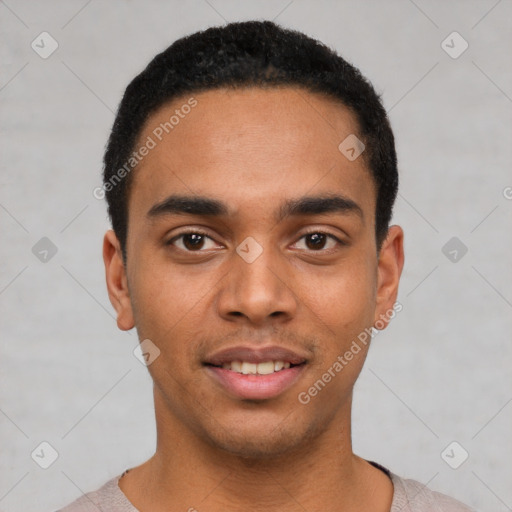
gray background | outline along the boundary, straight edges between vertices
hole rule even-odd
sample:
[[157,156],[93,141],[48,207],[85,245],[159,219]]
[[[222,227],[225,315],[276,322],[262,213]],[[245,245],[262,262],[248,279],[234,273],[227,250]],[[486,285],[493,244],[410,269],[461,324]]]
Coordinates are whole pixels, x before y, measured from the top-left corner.
[[[182,35],[230,20],[267,19],[301,30],[335,48],[370,79],[382,96],[396,134],[402,184],[393,220],[405,228],[406,262],[399,297],[404,309],[376,339],[355,391],[353,447],[358,454],[460,499],[482,511],[504,511],[512,508],[512,389],[511,385],[512,251],[512,136],[511,1],[319,1],[283,0],[243,2],[218,0],[176,1],[33,1],[0,0],[1,38],[0,100],[1,104],[0,270],[1,346],[0,403],[0,510],[18,512],[54,510],[151,456],[155,447],[152,384],[147,370],[133,355],[137,334],[118,331],[105,288],[101,249],[102,233],[109,227],[104,203],[93,197],[92,190],[100,184],[102,153],[123,89],[154,55]],[[30,456],[43,440],[51,444],[60,456],[48,469],[42,469]],[[440,455],[455,440],[470,456],[458,469],[452,469]],[[456,30],[470,46],[456,59],[447,54],[441,43]],[[60,47],[44,60],[30,46],[46,30]],[[41,261],[31,250],[42,237],[48,237],[58,250]],[[453,237],[458,237],[457,259],[442,247]],[[446,42],[453,53],[462,50],[462,40],[450,38]],[[451,464],[461,462],[462,450],[447,451]],[[469,249],[462,257],[461,242]]]

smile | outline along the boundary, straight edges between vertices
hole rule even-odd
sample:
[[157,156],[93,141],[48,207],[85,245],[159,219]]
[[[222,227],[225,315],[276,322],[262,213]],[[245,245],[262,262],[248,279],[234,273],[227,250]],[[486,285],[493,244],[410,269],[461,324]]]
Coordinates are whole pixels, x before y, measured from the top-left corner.
[[220,366],[206,364],[204,368],[209,376],[216,385],[220,385],[220,389],[234,399],[253,400],[266,400],[277,397],[293,386],[298,380],[306,367],[306,363],[295,364],[279,361],[266,361],[259,363],[254,363],[237,361],[227,362]]
[[253,363],[245,361],[238,361],[226,362],[222,364],[222,369],[229,370],[246,375],[268,375],[286,369],[290,368],[291,364],[290,362],[279,360],[274,361],[268,361],[257,363]]

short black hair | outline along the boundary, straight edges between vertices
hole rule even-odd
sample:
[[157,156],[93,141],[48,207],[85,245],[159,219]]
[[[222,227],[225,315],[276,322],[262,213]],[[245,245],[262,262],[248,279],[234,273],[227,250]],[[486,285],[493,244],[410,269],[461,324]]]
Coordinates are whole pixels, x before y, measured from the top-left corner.
[[131,170],[136,167],[137,160],[131,157],[143,127],[148,118],[165,103],[191,93],[221,88],[266,87],[291,86],[322,94],[341,103],[354,114],[359,128],[357,136],[365,145],[363,157],[376,185],[376,237],[378,249],[387,234],[398,187],[397,161],[393,133],[385,110],[378,95],[371,84],[360,71],[324,44],[300,32],[284,28],[270,21],[248,21],[232,23],[200,31],[179,39],[152,60],[147,66],[128,86],[120,103],[104,155],[103,189],[108,203],[108,212],[126,262],[126,242],[128,230],[128,201],[131,179]]

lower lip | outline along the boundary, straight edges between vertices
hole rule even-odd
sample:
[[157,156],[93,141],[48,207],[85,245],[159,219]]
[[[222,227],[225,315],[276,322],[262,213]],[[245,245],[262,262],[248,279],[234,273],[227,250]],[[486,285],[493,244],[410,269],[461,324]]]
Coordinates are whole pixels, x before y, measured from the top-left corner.
[[212,366],[206,366],[206,369],[212,377],[216,379],[229,393],[237,398],[259,400],[269,399],[277,396],[292,386],[299,377],[305,365],[303,364],[266,375],[247,375],[221,368]]

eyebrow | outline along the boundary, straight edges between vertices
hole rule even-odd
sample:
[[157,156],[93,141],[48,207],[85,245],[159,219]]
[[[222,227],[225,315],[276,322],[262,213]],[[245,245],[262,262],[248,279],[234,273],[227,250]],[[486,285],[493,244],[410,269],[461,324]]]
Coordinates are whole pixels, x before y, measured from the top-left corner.
[[155,217],[169,214],[188,215],[215,216],[227,215],[229,213],[228,208],[225,204],[218,200],[200,196],[189,196],[171,195],[162,201],[152,206],[146,215],[149,217]]
[[[279,208],[276,221],[280,222],[289,216],[297,216],[316,215],[330,213],[354,213],[363,218],[363,210],[356,202],[349,198],[339,195],[323,195],[319,196],[306,196],[295,199],[286,200]],[[152,206],[146,216],[152,218],[170,214],[179,215],[194,215],[211,217],[228,216],[230,211],[227,205],[219,200],[202,196],[190,196],[172,195]]]
[[362,209],[356,202],[349,198],[339,195],[331,195],[327,196],[305,196],[297,199],[287,200],[281,207],[279,211],[278,222],[290,216],[313,215],[332,213],[355,213],[362,218],[364,217]]

